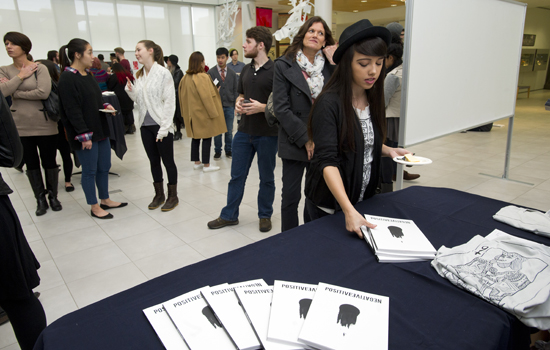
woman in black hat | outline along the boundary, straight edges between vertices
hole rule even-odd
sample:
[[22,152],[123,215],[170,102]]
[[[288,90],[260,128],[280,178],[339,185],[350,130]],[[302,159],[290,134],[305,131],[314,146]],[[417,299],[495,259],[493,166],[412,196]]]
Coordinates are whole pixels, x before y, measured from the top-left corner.
[[306,179],[306,209],[312,221],[341,209],[345,213],[346,229],[362,237],[361,226],[374,227],[354,207],[355,203],[374,196],[380,172],[380,161],[382,156],[401,156],[409,152],[400,148],[393,148],[383,145],[386,128],[385,122],[384,85],[386,51],[392,35],[386,28],[373,26],[368,20],[362,20],[345,29],[340,38],[340,45],[334,55],[333,60],[338,66],[313,106],[308,125],[309,138],[315,143],[315,150]]

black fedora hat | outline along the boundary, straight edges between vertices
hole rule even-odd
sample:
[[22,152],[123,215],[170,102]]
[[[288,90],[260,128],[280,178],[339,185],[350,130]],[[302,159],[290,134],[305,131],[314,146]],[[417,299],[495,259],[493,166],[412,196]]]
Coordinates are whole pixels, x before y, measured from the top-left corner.
[[391,33],[387,28],[380,26],[373,26],[371,22],[367,19],[363,19],[346,28],[342,33],[340,37],[339,46],[333,56],[333,60],[337,65],[347,49],[355,43],[371,37],[378,37],[384,40],[388,46],[391,42]]

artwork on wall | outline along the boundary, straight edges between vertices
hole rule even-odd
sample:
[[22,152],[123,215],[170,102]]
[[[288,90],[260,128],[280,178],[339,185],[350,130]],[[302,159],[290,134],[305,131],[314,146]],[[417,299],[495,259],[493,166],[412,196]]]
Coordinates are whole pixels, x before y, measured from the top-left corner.
[[272,28],[272,22],[273,10],[268,8],[264,8],[256,7],[256,24],[257,26],[261,26],[269,28]]
[[522,46],[535,46],[536,35],[532,34],[524,34],[523,37],[523,41]]

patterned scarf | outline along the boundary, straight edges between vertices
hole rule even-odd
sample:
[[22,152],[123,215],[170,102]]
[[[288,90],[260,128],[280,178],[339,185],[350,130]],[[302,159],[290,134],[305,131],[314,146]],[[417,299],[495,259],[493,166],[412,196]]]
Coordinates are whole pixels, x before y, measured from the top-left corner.
[[308,74],[307,82],[310,89],[311,95],[313,99],[317,98],[321,91],[324,85],[324,78],[322,72],[325,62],[325,57],[320,49],[316,54],[312,65],[305,54],[300,49],[296,55],[296,61],[301,69]]

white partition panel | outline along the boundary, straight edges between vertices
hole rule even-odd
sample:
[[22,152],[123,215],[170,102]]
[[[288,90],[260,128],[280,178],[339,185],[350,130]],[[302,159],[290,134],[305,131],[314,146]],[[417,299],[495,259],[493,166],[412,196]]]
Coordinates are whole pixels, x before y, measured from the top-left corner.
[[115,5],[113,1],[105,0],[95,0],[93,1],[86,1],[89,24],[91,33],[92,45],[95,50],[107,51],[112,50],[116,47],[120,46],[120,39],[117,21],[118,21],[115,11]]
[[193,51],[193,41],[191,21],[191,9],[189,5],[184,6],[180,5],[174,5],[170,4],[168,8],[169,10],[170,28],[169,32],[170,34],[172,51],[171,54],[175,54],[179,60],[178,64],[184,72],[187,70],[189,57]]
[[117,8],[118,19],[120,34],[121,46],[127,51],[134,51],[137,43],[141,40],[146,39],[142,3],[134,1],[125,1],[117,0],[116,4]]
[[[72,1],[62,0],[52,0],[52,6],[56,23],[58,29],[57,31],[58,43],[57,50],[63,45],[67,44],[72,38],[79,38],[91,42],[91,38],[87,21],[86,8],[83,0],[76,0]],[[47,40],[53,40],[48,33],[43,33],[44,36],[48,38]]]
[[517,83],[526,8],[526,4],[504,0],[408,0],[405,44],[405,56],[402,100],[400,145],[408,146],[448,134],[514,115]]
[[[15,0],[0,0],[0,34],[2,37],[8,32],[13,31],[22,32],[21,25],[19,19],[18,12],[16,6]],[[0,66],[12,64],[11,58],[7,54],[4,49],[0,54]]]
[[[20,17],[22,30],[30,39],[32,43],[32,50],[30,52],[34,59],[46,59],[48,50],[59,50],[57,39],[57,30],[50,0],[18,0],[19,15]],[[52,39],[45,40],[45,33],[48,33]]]
[[206,63],[209,67],[213,67],[217,64],[215,52],[217,48],[216,45],[216,32],[217,24],[216,26],[214,6],[204,6],[192,5],[192,20],[195,51],[199,51],[205,56]]
[[144,13],[147,39],[152,40],[161,47],[165,56],[170,55],[172,48],[171,49],[170,32],[170,26],[168,18],[168,10],[166,4],[150,3],[144,3]]

